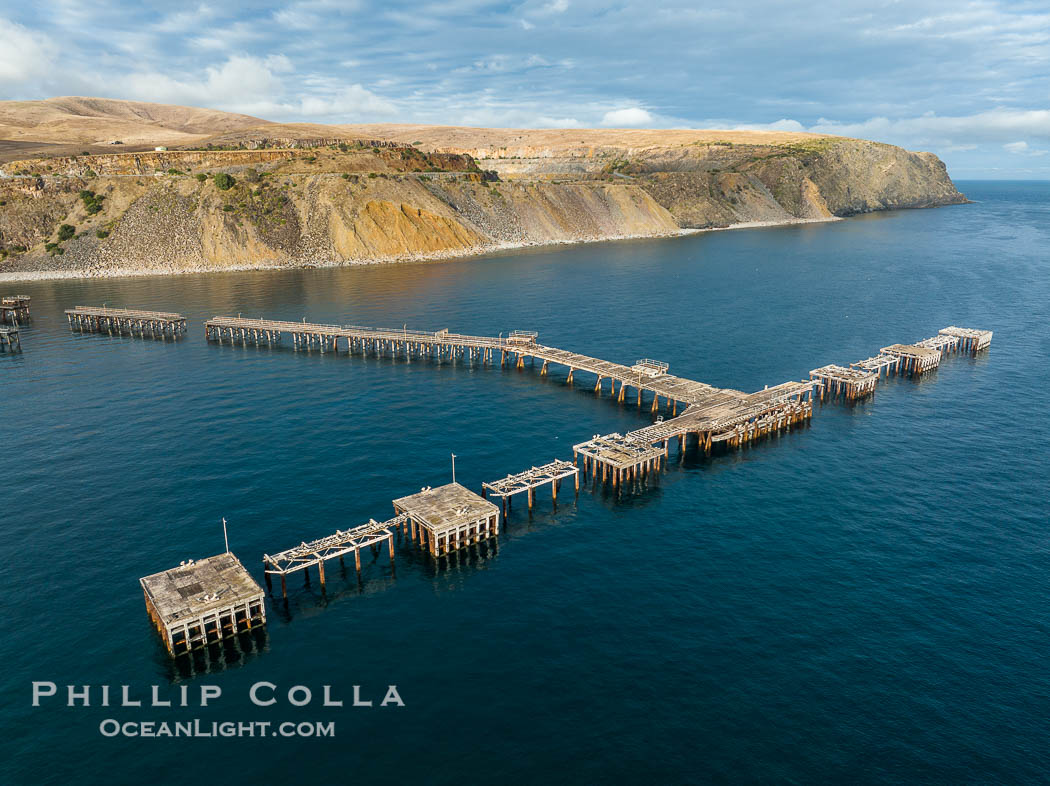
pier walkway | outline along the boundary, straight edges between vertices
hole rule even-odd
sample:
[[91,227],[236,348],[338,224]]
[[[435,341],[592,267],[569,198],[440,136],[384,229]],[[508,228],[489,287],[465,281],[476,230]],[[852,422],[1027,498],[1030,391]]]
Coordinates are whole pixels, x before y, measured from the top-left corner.
[[542,344],[534,331],[511,331],[507,336],[489,337],[452,333],[448,330],[428,331],[307,323],[218,316],[204,323],[208,340],[275,344],[287,333],[297,348],[338,352],[341,344],[351,353],[358,351],[382,356],[429,359],[460,359],[469,362],[506,365],[509,359],[518,369],[541,360],[540,374],[546,377],[552,364],[565,367],[570,385],[578,372],[593,374],[595,393],[603,395],[605,381],[609,379],[609,392],[618,403],[626,400],[629,388],[640,409],[645,393],[651,397],[650,412],[658,413],[664,405],[672,416],[626,434],[601,435],[574,445],[574,465],[584,456],[583,472],[599,472],[615,484],[659,468],[672,439],[678,440],[681,451],[692,437],[707,454],[717,442],[734,448],[811,419],[815,389],[824,397],[841,395],[850,401],[872,394],[883,371],[919,375],[936,368],[942,356],[961,349],[977,352],[990,344],[992,332],[951,326],[916,344],[895,344],[882,348],[878,355],[849,366],[829,365],[811,371],[809,380],[787,382],[752,393],[722,388],[670,374],[668,364],[647,358],[625,365]]
[[144,336],[149,333],[155,336],[178,336],[186,332],[187,319],[180,314],[174,313],[102,307],[77,306],[65,312],[71,328],[97,332],[112,332],[137,334]]
[[[289,334],[296,348],[338,352],[342,342],[348,352],[358,351],[394,357],[450,359],[457,358],[484,364],[506,364],[509,358],[520,369],[526,361],[538,359],[542,362],[541,375],[548,375],[551,363],[568,368],[567,381],[573,382],[577,371],[595,375],[595,391],[603,394],[605,381],[609,380],[609,391],[620,401],[625,401],[628,388],[633,388],[640,406],[643,392],[652,395],[652,411],[657,411],[662,402],[676,415],[679,407],[737,404],[745,408],[754,403],[751,395],[738,391],[717,388],[705,383],[669,374],[667,364],[645,358],[629,366],[541,344],[533,331],[513,331],[508,336],[488,337],[452,333],[447,330],[430,331],[316,324],[235,317],[215,317],[204,324],[208,340],[221,342],[227,340],[245,343],[274,344],[280,342],[283,334]],[[774,389],[784,400],[813,385],[809,382],[788,383],[792,390]]]

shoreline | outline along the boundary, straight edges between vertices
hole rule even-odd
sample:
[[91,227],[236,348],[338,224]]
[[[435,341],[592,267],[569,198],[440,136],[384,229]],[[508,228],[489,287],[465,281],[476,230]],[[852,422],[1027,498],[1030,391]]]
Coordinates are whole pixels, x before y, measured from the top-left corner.
[[741,222],[723,227],[697,228],[683,228],[671,233],[636,234],[554,241],[530,241],[495,243],[486,244],[475,249],[400,255],[366,260],[338,261],[298,264],[269,264],[251,265],[241,264],[218,267],[195,266],[177,270],[143,267],[122,267],[96,271],[84,270],[28,271],[0,273],[0,283],[64,280],[82,280],[139,277],[150,277],[273,270],[296,270],[393,264],[412,262],[437,262],[529,248],[543,248],[615,241],[669,238],[732,230],[764,228],[841,221],[842,217],[830,216],[825,218],[795,219],[783,221],[763,221]]

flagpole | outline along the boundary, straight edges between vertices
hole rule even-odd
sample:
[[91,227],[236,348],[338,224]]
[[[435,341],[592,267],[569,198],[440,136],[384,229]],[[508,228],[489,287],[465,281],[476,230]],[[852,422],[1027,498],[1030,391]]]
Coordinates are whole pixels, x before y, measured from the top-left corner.
[[226,549],[226,553],[230,553],[228,540],[227,525],[227,520],[223,517],[222,519]]

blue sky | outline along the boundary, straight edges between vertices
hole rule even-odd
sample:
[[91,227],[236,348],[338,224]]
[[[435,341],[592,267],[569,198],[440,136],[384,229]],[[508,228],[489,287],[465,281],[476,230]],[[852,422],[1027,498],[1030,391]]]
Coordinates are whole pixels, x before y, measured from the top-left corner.
[[757,0],[711,5],[688,2],[537,0],[517,4],[463,0],[412,3],[314,0],[278,3],[193,2],[182,5],[118,1],[102,3],[0,0],[0,99],[31,99],[62,95],[103,96],[221,108],[285,122],[411,122],[490,126],[781,128],[846,134],[934,152],[945,160],[953,177],[1050,178],[1050,2],[840,1],[811,4]]

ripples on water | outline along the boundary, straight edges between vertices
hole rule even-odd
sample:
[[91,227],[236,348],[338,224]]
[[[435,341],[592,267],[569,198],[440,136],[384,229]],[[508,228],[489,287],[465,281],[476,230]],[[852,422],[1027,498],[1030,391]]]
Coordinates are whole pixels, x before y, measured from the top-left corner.
[[[1045,778],[1048,680],[1047,389],[1050,194],[1048,184],[970,183],[964,189],[977,204],[857,218],[845,222],[529,252],[436,264],[17,285],[34,299],[22,355],[1,356],[4,614],[0,616],[1,689],[8,702],[0,736],[11,782],[140,783],[159,774],[232,780],[564,781],[715,780],[985,781]],[[812,367],[863,359],[890,342],[918,340],[951,323],[995,330],[991,352],[954,358],[924,381],[892,380],[859,406],[824,405],[809,427],[709,461],[688,455],[645,493],[620,499],[588,491],[528,520],[519,504],[497,548],[440,571],[402,551],[394,578],[384,557],[365,568],[363,588],[330,570],[328,603],[293,579],[288,613],[273,606],[261,653],[203,679],[225,691],[218,707],[188,710],[29,709],[29,681],[146,686],[176,678],[144,614],[137,577],[222,550],[221,516],[229,519],[231,546],[259,579],[261,554],[389,514],[391,498],[450,480],[449,452],[457,452],[457,477],[469,486],[570,453],[574,441],[647,423],[652,416],[551,376],[441,364],[205,344],[201,324],[208,316],[239,313],[250,316],[477,332],[536,329],[546,343],[621,361],[652,356],[669,362],[673,373],[747,391],[805,376]],[[96,723],[113,716],[123,719],[336,719],[336,740],[101,740]],[[396,682],[408,706],[401,710],[257,710],[246,701],[247,686],[258,681],[383,689]],[[69,333],[62,309],[100,303],[180,311],[190,317],[190,335],[177,343]]]

